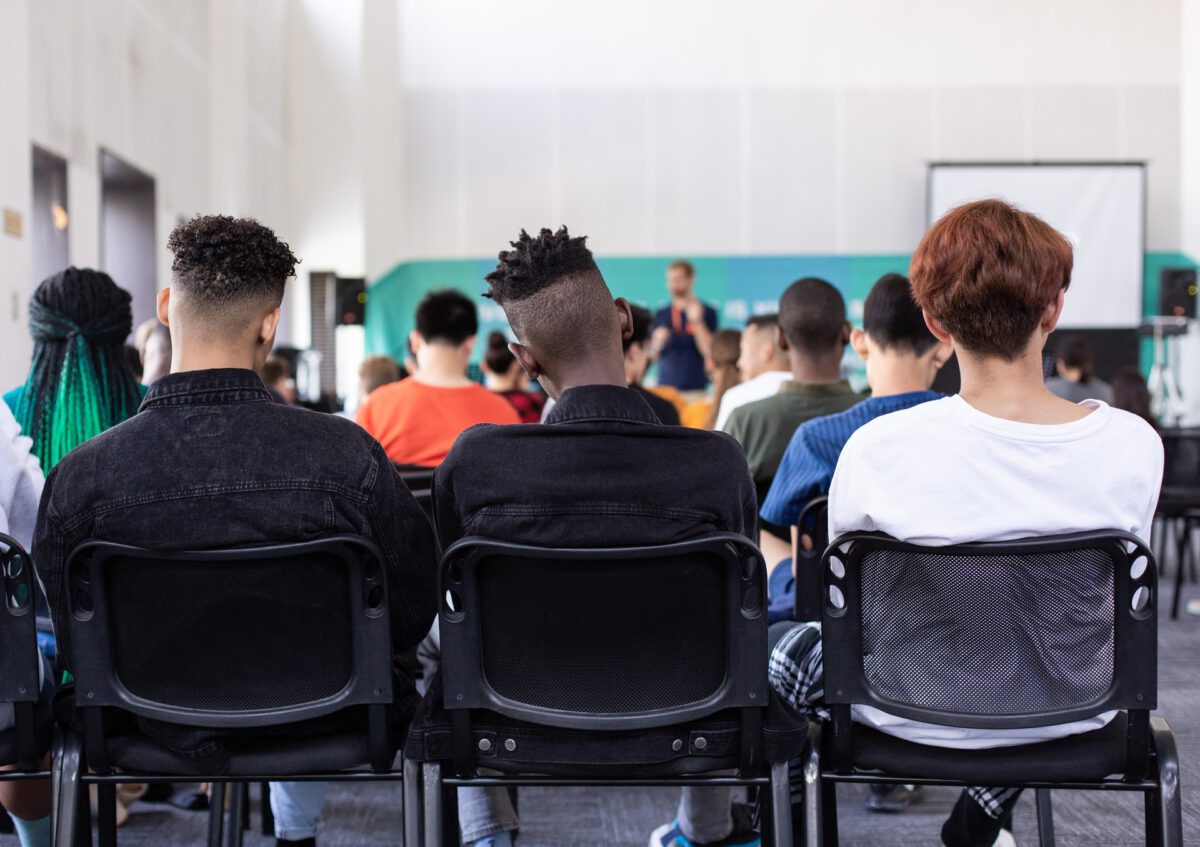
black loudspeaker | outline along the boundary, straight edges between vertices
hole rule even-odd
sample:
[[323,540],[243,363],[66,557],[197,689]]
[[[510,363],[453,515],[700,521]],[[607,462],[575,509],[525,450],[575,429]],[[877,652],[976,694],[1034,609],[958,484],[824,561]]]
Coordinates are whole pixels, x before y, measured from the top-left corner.
[[1159,314],[1164,316],[1196,318],[1197,285],[1197,270],[1190,268],[1166,268],[1160,272],[1160,293]]
[[336,279],[336,302],[335,321],[336,325],[362,325],[364,322],[367,294],[364,278],[340,278]]

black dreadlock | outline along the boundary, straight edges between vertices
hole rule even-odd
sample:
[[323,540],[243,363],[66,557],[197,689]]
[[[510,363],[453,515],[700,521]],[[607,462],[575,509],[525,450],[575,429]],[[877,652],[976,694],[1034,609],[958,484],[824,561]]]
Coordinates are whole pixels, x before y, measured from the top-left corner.
[[510,242],[512,250],[499,252],[497,268],[485,277],[491,288],[485,295],[502,305],[506,302],[524,299],[542,290],[566,276],[578,273],[598,270],[591,252],[585,245],[586,236],[572,238],[565,226],[560,226],[556,233],[544,227],[535,239],[522,229],[517,241]]

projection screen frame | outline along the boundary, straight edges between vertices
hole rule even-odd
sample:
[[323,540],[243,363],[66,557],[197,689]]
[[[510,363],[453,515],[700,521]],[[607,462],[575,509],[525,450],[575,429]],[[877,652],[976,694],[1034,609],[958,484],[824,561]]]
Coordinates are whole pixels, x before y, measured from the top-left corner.
[[1142,159],[1112,160],[928,160],[926,169],[925,228],[933,225],[933,177],[935,168],[968,167],[972,168],[1055,167],[1075,168],[1102,167],[1137,167],[1141,169],[1141,247],[1142,261],[1139,268],[1139,281],[1137,298],[1140,305],[1138,321],[1145,312],[1145,258],[1147,251],[1148,183],[1146,169],[1149,161]]

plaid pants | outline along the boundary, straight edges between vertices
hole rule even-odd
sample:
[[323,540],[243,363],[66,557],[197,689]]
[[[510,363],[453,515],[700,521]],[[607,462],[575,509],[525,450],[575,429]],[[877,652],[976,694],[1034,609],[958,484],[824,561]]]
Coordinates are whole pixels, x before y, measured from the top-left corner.
[[[769,662],[769,677],[772,688],[787,702],[800,713],[826,720],[830,720],[830,714],[823,704],[824,688],[822,643],[820,624],[800,623],[782,637],[771,654]],[[970,787],[965,792],[988,817],[996,821],[1002,820],[1016,803],[1021,789],[994,787]]]

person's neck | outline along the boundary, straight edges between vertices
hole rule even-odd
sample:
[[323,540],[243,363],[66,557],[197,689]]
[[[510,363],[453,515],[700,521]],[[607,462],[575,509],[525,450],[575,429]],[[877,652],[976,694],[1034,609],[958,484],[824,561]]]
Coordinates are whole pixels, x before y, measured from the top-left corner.
[[516,380],[503,375],[499,375],[492,373],[485,373],[485,387],[494,392],[503,392],[512,391],[517,389]]
[[752,374],[748,379],[752,380],[771,373],[790,373],[790,364],[786,361],[772,361],[760,370]]
[[672,295],[671,302],[672,306],[678,309],[686,308],[690,304],[692,297],[691,292],[680,295]]
[[956,348],[961,377],[960,397],[976,410],[995,417],[1016,422],[1049,425],[1066,423],[1083,418],[1093,410],[1059,398],[1046,388],[1043,377],[1041,347],[1032,344],[1021,356],[1011,362],[998,357],[980,357]]
[[254,348],[247,349],[228,347],[213,347],[189,348],[177,344],[172,353],[171,373],[175,373],[213,369],[231,369],[256,370],[258,350]]
[[412,377],[420,383],[436,387],[465,387],[473,383],[466,375],[468,360],[459,348],[432,344],[422,349],[418,356],[418,371]]
[[622,362],[618,361],[614,363],[589,363],[570,368],[557,375],[555,382],[560,396],[567,391],[573,388],[598,385],[608,385],[625,388],[629,387],[630,383],[626,378],[626,373]]
[[841,381],[841,350],[835,353],[831,352],[826,354],[817,356],[797,355],[793,353],[789,358],[790,369],[793,380],[805,383],[818,384],[835,383]]
[[889,357],[882,356],[877,360],[873,355],[868,371],[872,397],[893,396],[929,390],[931,382],[930,365],[912,356]]

